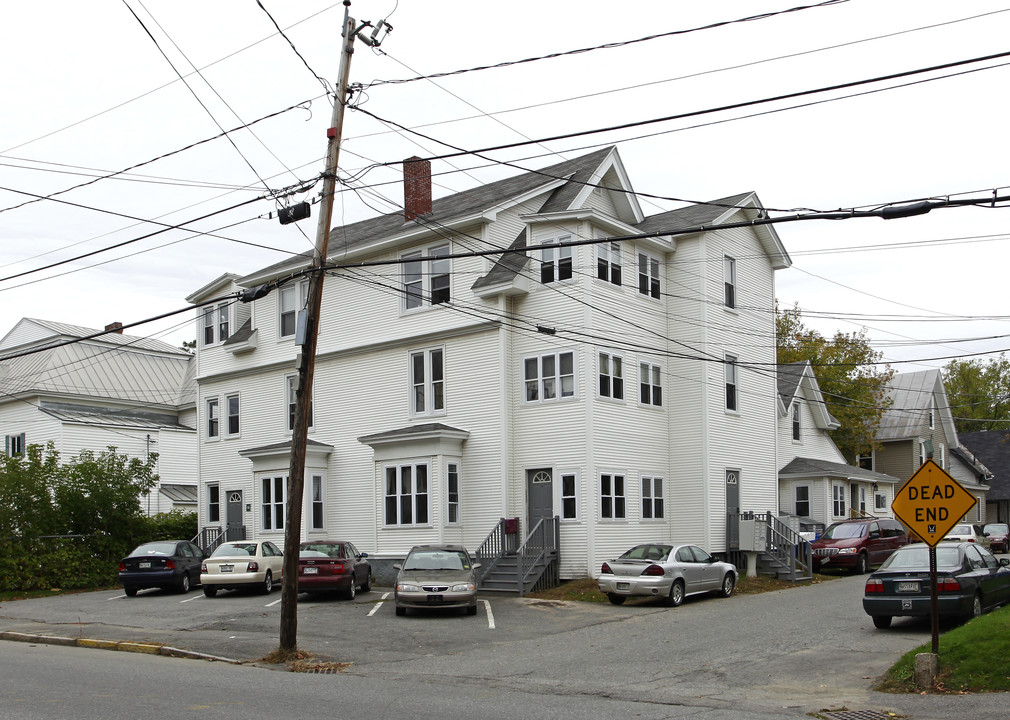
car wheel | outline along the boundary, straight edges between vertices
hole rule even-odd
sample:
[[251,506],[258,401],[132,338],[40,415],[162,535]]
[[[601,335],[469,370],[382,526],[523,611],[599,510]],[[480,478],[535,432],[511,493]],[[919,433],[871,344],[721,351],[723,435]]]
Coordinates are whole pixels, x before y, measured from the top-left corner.
[[263,594],[270,594],[273,589],[273,585],[272,574],[270,570],[267,570],[264,581],[262,586],[262,590]]
[[217,587],[204,585],[203,587],[203,591],[206,597],[211,598],[215,597],[217,595],[218,589]]
[[613,593],[608,593],[607,595],[610,602],[615,605],[620,605],[624,603],[627,597]]
[[860,553],[857,559],[857,563],[855,569],[855,574],[866,574],[869,570],[868,559],[866,553]]
[[476,605],[466,607],[466,615],[473,616],[477,615],[477,605],[475,604]]
[[892,620],[892,616],[872,616],[872,620],[875,627],[879,629],[885,629],[890,627]]
[[138,588],[134,586],[125,586],[124,589],[125,595],[131,597],[135,597],[138,592]]
[[366,578],[365,582],[360,587],[361,592],[370,592],[372,588],[371,579],[370,573]]
[[669,606],[674,607],[680,606],[683,603],[685,591],[683,581],[678,579],[674,581],[665,603]]
[[188,573],[184,573],[181,577],[179,582],[177,586],[177,589],[181,594],[185,594],[189,592],[191,588],[191,584],[190,579]]
[[354,600],[356,596],[357,587],[356,582],[357,582],[353,575],[352,575],[349,586],[344,595],[347,600]]
[[971,610],[967,618],[968,619],[976,618],[982,615],[982,598],[980,594],[976,593],[974,597]]
[[404,607],[399,607],[399,606],[395,608],[395,614],[398,616],[405,616],[406,614],[406,608]]
[[721,597],[728,598],[733,594],[736,582],[732,573],[728,573],[724,576],[720,591]]

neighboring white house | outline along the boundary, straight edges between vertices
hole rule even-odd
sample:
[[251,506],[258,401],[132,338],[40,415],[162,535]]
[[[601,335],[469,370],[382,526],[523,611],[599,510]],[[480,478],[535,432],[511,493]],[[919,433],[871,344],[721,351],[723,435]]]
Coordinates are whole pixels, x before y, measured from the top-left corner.
[[[303,537],[347,538],[376,558],[401,558],[414,543],[456,542],[475,549],[501,518],[518,517],[523,533],[544,517],[559,516],[561,578],[596,575],[602,561],[643,540],[692,541],[718,553],[727,550],[727,511],[778,508],[777,403],[774,338],[774,273],[791,262],[771,225],[746,225],[764,214],[754,192],[645,217],[615,147],[604,150],[432,201],[428,163],[411,158],[404,212],[333,228],[322,308],[305,477]],[[186,298],[197,305],[200,527],[243,526],[251,536],[282,543],[294,397],[297,313],[305,304],[304,270],[311,259],[305,254],[243,277],[224,275]],[[266,285],[274,289],[250,303],[235,302],[234,292]]]
[[841,425],[828,411],[813,369],[808,361],[778,365],[779,421],[778,449],[782,468],[779,473],[779,513],[784,516],[795,516],[795,523],[828,525],[835,521],[858,516],[892,516],[890,507],[895,491],[902,483],[898,478],[849,464],[830,436],[830,432]]
[[194,357],[159,340],[122,335],[120,330],[93,337],[102,331],[61,323],[24,318],[0,340],[0,432],[4,437],[3,450],[10,455],[22,454],[29,445],[53,443],[63,459],[77,456],[83,450],[100,452],[111,446],[131,457],[146,458],[152,453],[158,453],[156,470],[160,477],[159,488],[141,499],[143,509],[151,515],[177,508],[195,510],[197,501]]

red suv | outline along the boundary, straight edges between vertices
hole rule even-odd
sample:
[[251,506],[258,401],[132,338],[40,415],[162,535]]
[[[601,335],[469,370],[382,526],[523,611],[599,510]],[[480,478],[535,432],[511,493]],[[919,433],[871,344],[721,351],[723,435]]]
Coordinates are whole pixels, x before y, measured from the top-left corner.
[[878,566],[896,549],[909,543],[909,537],[905,529],[898,521],[887,518],[860,518],[836,522],[830,525],[819,538],[812,543],[813,566],[815,571],[837,568],[850,570],[858,574],[866,574],[872,566]]

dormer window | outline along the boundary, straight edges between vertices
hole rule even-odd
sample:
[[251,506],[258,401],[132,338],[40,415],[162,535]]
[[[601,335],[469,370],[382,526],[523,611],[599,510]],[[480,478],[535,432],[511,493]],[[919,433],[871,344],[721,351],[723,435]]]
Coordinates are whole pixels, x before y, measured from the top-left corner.
[[[546,284],[571,279],[573,274],[572,247],[544,247],[541,251],[541,283]],[[543,243],[547,246],[571,241],[571,237],[566,235]]]
[[229,303],[222,303],[215,306],[210,306],[205,309],[203,316],[204,321],[203,334],[203,344],[207,346],[223,342],[229,338]]

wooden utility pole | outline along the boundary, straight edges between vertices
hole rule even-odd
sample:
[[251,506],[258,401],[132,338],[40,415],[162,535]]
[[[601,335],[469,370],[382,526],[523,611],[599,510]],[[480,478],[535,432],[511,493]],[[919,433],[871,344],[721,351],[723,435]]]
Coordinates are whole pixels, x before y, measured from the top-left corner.
[[350,0],[344,0],[345,11],[342,34],[343,41],[331,125],[327,131],[328,145],[312,270],[310,274],[305,316],[304,339],[299,357],[298,378],[287,490],[280,635],[280,650],[295,650],[297,641],[298,550],[301,536],[305,460],[323,282],[325,273],[322,269],[326,264],[342,126],[347,99],[350,64],[356,32],[354,19],[349,16]]

